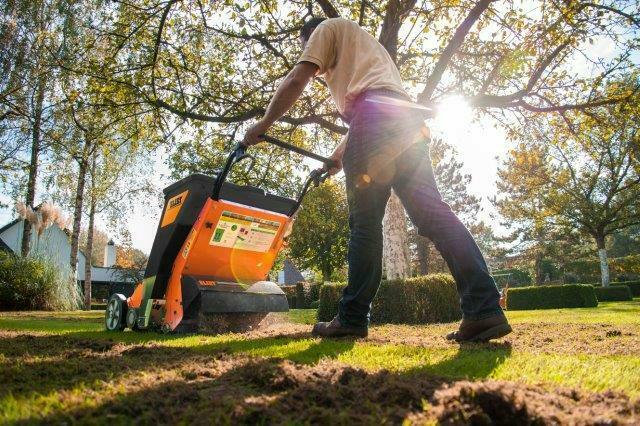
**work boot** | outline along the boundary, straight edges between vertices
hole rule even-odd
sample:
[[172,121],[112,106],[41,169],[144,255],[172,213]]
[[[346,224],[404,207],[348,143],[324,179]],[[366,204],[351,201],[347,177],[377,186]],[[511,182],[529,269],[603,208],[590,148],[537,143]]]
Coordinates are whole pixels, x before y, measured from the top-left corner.
[[510,333],[512,329],[503,313],[497,315],[479,320],[473,320],[463,319],[461,323],[458,331],[450,333],[446,336],[447,340],[454,340],[457,342],[483,342],[502,337]]
[[336,315],[331,322],[319,322],[314,325],[312,332],[313,335],[323,337],[343,337],[347,336],[362,337],[367,337],[368,333],[368,327],[355,327],[342,325]]

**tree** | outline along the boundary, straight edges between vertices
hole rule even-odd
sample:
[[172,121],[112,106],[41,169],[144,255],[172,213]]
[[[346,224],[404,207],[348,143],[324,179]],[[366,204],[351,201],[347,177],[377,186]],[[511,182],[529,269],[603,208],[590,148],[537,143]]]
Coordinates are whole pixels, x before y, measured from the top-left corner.
[[135,283],[143,281],[145,269],[148,261],[148,256],[140,250],[133,247],[132,248],[130,232],[123,230],[122,235],[122,244],[116,246],[116,263],[114,267],[116,276],[119,280]]
[[[94,229],[93,241],[93,245],[94,249],[92,250],[91,259],[90,263],[95,266],[103,266],[104,258],[104,248],[106,246],[110,239],[108,234],[96,226]],[[87,253],[86,244],[88,236],[88,231],[85,227],[81,231],[79,239],[84,242],[83,246],[81,247],[82,251],[86,254]]]
[[608,253],[613,257],[622,257],[640,253],[640,225],[634,225],[620,231],[612,236],[611,246]]
[[[478,231],[486,232],[478,220],[476,215],[481,211],[480,201],[477,197],[469,193],[468,187],[472,179],[470,175],[462,172],[463,164],[456,149],[442,139],[436,137],[430,145],[430,152],[434,173],[439,190],[444,200],[460,218],[467,227],[477,227]],[[431,249],[435,246],[428,238],[417,235],[417,230],[414,228],[413,239],[416,247],[417,271],[421,276],[435,270],[441,270],[446,267],[443,259]],[[430,269],[429,264],[433,267],[436,262],[440,264],[442,268],[434,268]]]
[[[62,41],[69,15],[66,4],[55,1],[42,0],[30,2],[5,2],[2,7],[3,17],[0,27],[0,107],[0,134],[4,132],[3,143],[8,140],[9,144],[0,151],[0,169],[5,164],[7,169],[15,171],[17,165],[26,166],[27,174],[24,198],[25,205],[29,208],[34,208],[41,158],[50,144],[43,138],[50,128],[57,102],[52,97],[52,76],[51,65],[57,55],[64,50]],[[21,255],[26,256],[30,250],[31,224],[27,221],[24,225],[21,243]],[[8,179],[6,174],[3,178],[5,184]],[[9,160],[13,160],[13,164],[9,166]]]
[[640,139],[638,128],[637,100],[602,107],[587,115],[565,116],[566,120],[552,117],[539,117],[529,128],[531,138],[513,150],[500,175],[502,182],[501,189],[506,191],[499,203],[503,215],[516,221],[526,220],[567,230],[576,229],[595,240],[600,260],[602,286],[609,286],[609,272],[606,247],[606,238],[622,230],[640,224],[640,167],[637,156]]
[[[640,27],[640,15],[637,0],[626,0],[542,2],[534,12],[527,2],[481,0],[417,2],[413,0],[355,2],[319,0],[315,2],[196,2],[156,0],[142,8],[125,1],[103,8],[100,16],[89,22],[95,29],[95,41],[86,46],[111,45],[110,60],[105,64],[89,57],[72,71],[90,76],[129,94],[116,100],[113,105],[147,104],[168,134],[184,124],[206,127],[231,140],[243,127],[244,123],[261,115],[278,82],[294,64],[299,53],[296,37],[302,17],[310,15],[342,16],[355,20],[377,37],[399,67],[402,75],[419,101],[427,105],[435,105],[445,96],[456,93],[463,95],[483,116],[491,116],[508,126],[525,111],[542,112],[587,111],[595,107],[614,104],[632,95],[627,91],[604,91],[606,84],[634,66],[633,60],[638,48],[632,32]],[[319,127],[316,140],[319,150],[327,151],[347,129],[328,101],[329,93],[318,78],[312,90],[281,121],[281,132],[312,124]],[[387,217],[393,217],[396,223],[385,225],[387,241],[406,241],[405,217],[393,196]],[[589,49],[595,39],[612,42],[616,53],[611,60],[599,60]],[[407,259],[391,246],[385,261],[388,270],[395,269],[406,275]],[[588,74],[575,73],[570,64],[579,57],[594,65]]]
[[349,232],[348,223],[348,209],[346,195],[341,185],[334,181],[327,181],[320,186],[311,190],[306,197],[304,203],[295,220],[293,231],[288,240],[289,257],[298,261],[300,267],[318,269],[321,273],[324,281],[330,280],[335,270],[343,267],[346,261]]

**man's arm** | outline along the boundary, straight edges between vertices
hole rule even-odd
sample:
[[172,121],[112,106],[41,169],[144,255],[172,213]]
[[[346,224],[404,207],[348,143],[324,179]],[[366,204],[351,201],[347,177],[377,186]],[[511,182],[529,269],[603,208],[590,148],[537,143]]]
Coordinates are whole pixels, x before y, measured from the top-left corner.
[[249,128],[245,134],[243,144],[247,146],[256,144],[260,141],[258,135],[265,133],[270,126],[287,112],[301,95],[310,80],[314,77],[318,70],[318,66],[310,62],[300,62],[290,71],[282,82],[278,87],[268,106],[263,118]]

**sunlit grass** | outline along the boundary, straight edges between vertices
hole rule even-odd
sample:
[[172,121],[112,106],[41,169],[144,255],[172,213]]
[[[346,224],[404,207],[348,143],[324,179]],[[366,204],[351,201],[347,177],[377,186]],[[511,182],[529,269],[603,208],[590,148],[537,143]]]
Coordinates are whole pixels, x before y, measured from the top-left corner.
[[[104,331],[101,311],[56,313],[44,312],[0,313],[0,330],[11,330],[36,334],[36,339],[59,335],[64,336],[67,347],[74,348],[77,342],[111,342],[126,345],[154,344],[150,350],[159,351],[158,360],[165,363],[179,361],[181,354],[191,354],[215,357],[219,353],[241,354],[260,357],[289,359],[295,362],[312,365],[331,360],[372,372],[385,369],[398,374],[409,375],[418,373],[454,379],[463,378],[473,380],[487,378],[553,386],[574,387],[588,391],[616,390],[634,397],[640,396],[640,356],[638,352],[601,354],[596,351],[571,352],[565,339],[563,351],[553,352],[555,342],[547,343],[546,350],[512,336],[513,346],[508,340],[490,344],[457,345],[444,342],[442,334],[456,324],[413,326],[375,326],[372,332],[379,340],[317,339],[307,333],[316,316],[314,310],[293,310],[281,316],[299,325],[297,329],[303,331],[293,335],[247,337],[241,334],[211,335],[165,335],[153,332],[139,333],[111,333]],[[111,367],[115,354],[95,359],[101,369],[98,376],[85,376],[80,366],[77,373],[67,371],[66,362],[55,354],[40,354],[30,348],[23,359],[12,353],[11,337],[6,337],[0,347],[0,377],[5,383],[5,391],[0,393],[0,423],[30,418],[40,412],[54,413],[63,412],[73,406],[90,407],[103,401],[126,395],[127,391],[123,381],[138,377],[152,377],[163,364],[133,366],[130,372],[122,372],[122,362]],[[609,345],[634,342],[640,334],[640,301],[602,303],[596,308],[506,312],[514,327],[540,328],[539,341],[545,337],[545,323],[567,328],[567,340],[584,327],[597,327],[599,335],[617,326],[627,334],[603,342]],[[12,382],[23,375],[34,374],[33,368],[50,372],[40,376],[42,391],[20,392],[21,382]],[[404,334],[424,337],[420,344],[402,340]],[[184,349],[176,355],[162,355],[163,350]]]

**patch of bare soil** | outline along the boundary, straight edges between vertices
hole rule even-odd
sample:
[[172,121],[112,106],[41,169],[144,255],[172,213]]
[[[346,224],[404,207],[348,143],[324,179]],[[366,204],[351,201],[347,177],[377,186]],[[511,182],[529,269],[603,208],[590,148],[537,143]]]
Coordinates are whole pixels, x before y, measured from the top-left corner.
[[[438,422],[445,424],[580,424],[589,425],[612,424],[638,424],[640,420],[640,402],[634,402],[622,394],[608,392],[596,394],[500,381],[457,381],[435,377],[424,372],[396,373],[386,371],[368,372],[326,359],[312,366],[271,358],[256,358],[228,352],[224,347],[176,348],[151,343],[132,345],[59,336],[32,336],[23,332],[0,335],[0,351],[6,359],[0,365],[0,399],[10,393],[14,398],[35,401],[34,396],[55,394],[58,400],[53,411],[43,416],[38,409],[24,423],[70,423],[211,424],[393,424],[418,424]],[[72,391],[82,385],[85,390],[80,393]],[[38,353],[39,357],[24,356]]]
[[[513,351],[524,351],[532,353],[569,354],[621,355],[640,352],[640,327],[632,325],[588,324],[572,324],[541,323],[537,324],[513,324],[513,332],[501,340],[510,344]],[[443,338],[447,333],[456,329],[457,324],[443,324],[424,326],[414,326],[389,324],[372,326],[366,342],[377,343],[400,344],[413,346],[435,348],[447,348],[455,344]],[[310,333],[312,326],[282,322],[277,323],[264,321],[249,335],[264,337],[295,335]]]
[[199,316],[199,331],[204,334],[218,334],[231,332],[238,333],[247,332],[259,328],[267,316],[267,313],[232,313],[204,314],[202,312]]

